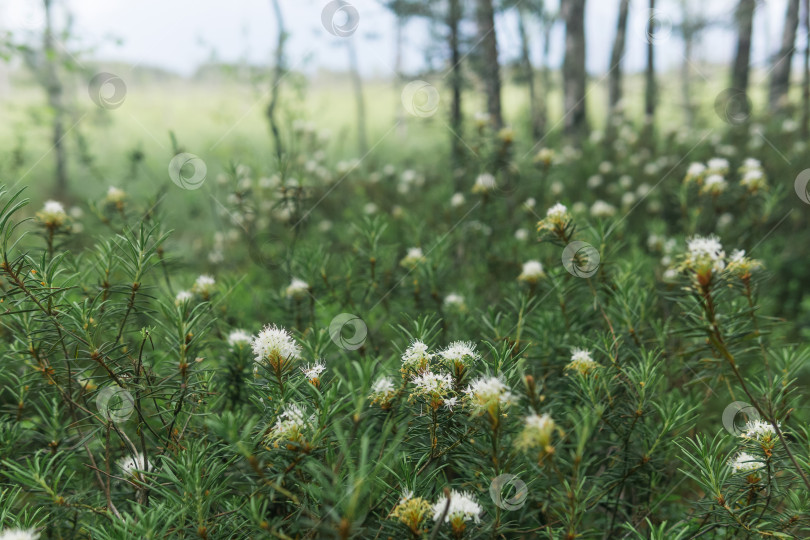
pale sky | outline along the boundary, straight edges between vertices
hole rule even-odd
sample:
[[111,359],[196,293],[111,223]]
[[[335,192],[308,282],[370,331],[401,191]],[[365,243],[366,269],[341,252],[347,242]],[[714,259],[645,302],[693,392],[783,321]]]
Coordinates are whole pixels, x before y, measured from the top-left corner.
[[[87,55],[106,60],[123,60],[189,74],[201,63],[214,57],[227,62],[246,60],[252,63],[270,63],[277,36],[277,27],[270,0],[147,0],[54,0],[73,14],[75,31]],[[346,70],[348,63],[346,40],[354,40],[363,74],[387,77],[393,73],[394,45],[394,17],[379,3],[372,0],[349,0],[360,16],[357,31],[348,38],[333,37],[321,25],[321,15],[327,0],[280,0],[290,38],[287,45],[289,67],[311,73],[320,68]],[[606,71],[614,33],[619,0],[588,0],[586,27],[588,42],[587,68],[594,74]],[[702,13],[713,15],[724,24],[706,32],[696,52],[697,59],[727,64],[734,53],[734,36],[731,23],[736,0],[691,0]],[[758,9],[753,46],[753,64],[762,65],[778,46],[786,0],[762,0]],[[647,0],[632,0],[625,66],[631,71],[643,69],[646,52]],[[41,28],[41,0],[3,0],[0,4],[0,27],[16,30]],[[406,73],[417,73],[424,65],[425,48],[433,46],[426,23],[417,19],[408,23],[405,33],[406,42],[404,63]],[[519,52],[517,25],[513,15],[502,15],[496,20],[499,51],[503,61],[514,59]],[[668,38],[665,30],[656,45],[656,58],[662,69],[679,65],[682,59],[682,45],[676,34]],[[679,0],[658,0],[662,21],[679,21]],[[551,63],[557,66],[561,58],[563,33],[558,29],[551,45]],[[532,55],[539,57],[539,37],[537,33]],[[804,33],[800,28],[799,43],[804,43]]]

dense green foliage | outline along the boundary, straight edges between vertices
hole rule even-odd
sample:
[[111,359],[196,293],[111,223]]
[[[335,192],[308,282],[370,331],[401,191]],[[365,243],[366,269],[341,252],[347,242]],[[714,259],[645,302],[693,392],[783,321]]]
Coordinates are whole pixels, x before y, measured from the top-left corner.
[[[781,158],[799,162],[803,149],[790,144],[796,133],[774,128],[767,139],[787,151],[777,156],[768,145],[730,146],[719,136],[663,135],[655,149],[627,124],[608,145],[596,138],[580,149],[522,147],[510,130],[495,132],[482,121],[467,142],[473,159],[457,171],[378,161],[328,163],[315,130],[297,125],[282,163],[246,159],[192,191],[166,180],[153,198],[116,190],[82,207],[82,215],[50,202],[40,211],[25,205],[27,192],[7,191],[2,198],[2,366],[0,382],[0,526],[38,529],[43,538],[691,538],[802,537],[809,532],[810,438],[806,401],[808,314],[808,208],[792,191],[796,173]],[[179,215],[163,202],[166,193],[187,198],[191,213]],[[765,187],[741,179],[767,179]],[[725,154],[730,164],[708,160]],[[564,249],[579,241],[585,251]]]

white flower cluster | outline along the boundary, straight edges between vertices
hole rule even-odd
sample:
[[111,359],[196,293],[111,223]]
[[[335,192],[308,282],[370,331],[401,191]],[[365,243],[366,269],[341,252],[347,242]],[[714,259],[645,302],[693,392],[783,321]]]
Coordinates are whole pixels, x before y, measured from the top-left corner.
[[745,452],[739,452],[734,458],[730,459],[729,464],[733,471],[736,472],[749,473],[758,470],[764,466],[763,462],[755,457]]
[[134,456],[128,455],[118,460],[117,464],[123,473],[124,477],[131,477],[136,478],[141,477],[137,471],[147,470],[148,462],[142,454],[136,453]]
[[268,325],[253,339],[251,344],[255,357],[256,364],[265,364],[275,369],[281,368],[285,363],[295,361],[300,358],[301,350],[300,346],[289,332],[283,328],[273,325]]
[[286,297],[295,300],[299,300],[307,296],[309,289],[309,284],[305,281],[298,278],[293,278],[291,282],[287,287],[285,291]]
[[228,345],[232,348],[239,347],[250,344],[253,340],[253,336],[248,332],[244,330],[240,329],[233,329],[229,334],[227,338]]
[[536,283],[545,276],[543,265],[539,261],[531,260],[524,263],[523,262],[521,274],[518,276],[518,280],[524,282],[532,284]]
[[7,529],[0,531],[0,540],[38,540],[40,536],[34,529],[27,529],[27,530],[16,528],[14,529]]
[[427,369],[433,356],[428,350],[428,346],[423,342],[419,340],[414,340],[402,355],[402,371],[404,375],[410,372],[418,372]]
[[[462,492],[455,490],[451,490],[449,508],[444,518],[444,522],[451,523],[456,527],[465,521],[473,520],[476,524],[480,523],[480,515],[482,512],[482,507],[478,504],[476,496],[469,492]],[[433,517],[434,521],[439,521],[444,513],[445,508],[447,505],[447,496],[441,496],[433,506]]]
[[776,438],[776,431],[771,423],[760,420],[752,420],[747,423],[745,431],[740,435],[745,438],[748,439],[756,440],[760,442],[768,443],[772,441]]
[[466,397],[475,412],[489,411],[492,412],[495,407],[506,407],[513,403],[515,399],[510,390],[498,377],[482,377],[472,382],[465,390]]
[[451,343],[443,350],[438,353],[443,362],[447,367],[456,369],[463,368],[467,368],[474,364],[480,358],[475,346],[472,342],[456,341]]
[[570,361],[567,365],[565,369],[575,371],[583,375],[586,375],[590,373],[595,369],[599,367],[599,364],[593,360],[590,351],[583,349],[573,349]]

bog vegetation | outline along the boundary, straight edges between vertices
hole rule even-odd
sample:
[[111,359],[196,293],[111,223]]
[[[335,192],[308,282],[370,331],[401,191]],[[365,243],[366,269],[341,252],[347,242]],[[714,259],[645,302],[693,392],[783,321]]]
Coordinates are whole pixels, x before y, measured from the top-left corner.
[[[116,157],[105,182],[80,185],[103,148],[53,148],[54,172],[26,174],[35,165],[20,148],[0,152],[4,181],[0,204],[0,539],[237,538],[552,538],[796,538],[810,536],[810,412],[806,405],[810,298],[807,175],[796,168],[805,160],[807,118],[793,121],[787,91],[758,113],[742,88],[720,94],[718,116],[689,126],[656,122],[654,106],[640,121],[612,100],[606,130],[587,131],[586,116],[565,113],[561,131],[544,123],[538,90],[528,120],[507,128],[500,115],[498,72],[485,69],[470,80],[483,84],[488,112],[464,116],[458,101],[473,90],[448,96],[458,109],[438,105],[436,88],[423,80],[405,94],[404,110],[429,138],[430,154],[359,140],[367,152],[334,158],[335,137],[290,106],[266,110],[271,134],[260,153],[230,147],[227,159],[193,154],[171,133],[171,162],[136,149]],[[20,46],[15,53],[39,57],[27,69],[69,81],[76,76],[47,54],[53,36],[49,17],[42,47]],[[485,33],[493,2],[447,2],[450,30],[471,16]],[[546,29],[558,20],[528,1],[525,8],[498,6]],[[585,41],[575,17],[584,0],[566,0],[562,14],[569,36]],[[418,1],[390,5],[400,18],[436,16]],[[64,138],[62,102],[50,101],[54,134]],[[116,115],[114,104],[97,94],[102,115]],[[436,121],[445,113],[463,137]],[[563,77],[586,83],[570,66]]]

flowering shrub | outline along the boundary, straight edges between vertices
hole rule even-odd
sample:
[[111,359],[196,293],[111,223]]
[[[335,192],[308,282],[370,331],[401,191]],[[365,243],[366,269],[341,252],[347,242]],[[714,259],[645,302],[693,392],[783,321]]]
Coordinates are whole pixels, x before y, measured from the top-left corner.
[[[293,160],[284,172],[257,179],[245,165],[224,172],[212,192],[219,204],[217,230],[198,247],[184,241],[188,227],[169,233],[172,214],[119,188],[110,188],[85,218],[53,200],[31,213],[23,192],[2,194],[0,437],[0,539],[59,538],[796,538],[810,532],[810,445],[804,387],[810,352],[790,315],[802,316],[785,291],[803,281],[783,258],[784,244],[770,235],[783,217],[773,211],[783,203],[760,161],[712,158],[690,164],[670,157],[635,163],[624,137],[615,142],[623,164],[589,158],[579,150],[543,148],[522,170],[511,158],[512,133],[507,130],[487,139],[481,126],[482,170],[467,171],[465,193],[425,181],[431,174],[385,166],[360,174],[359,163]],[[363,197],[326,197],[343,178]],[[649,181],[668,166],[680,177],[656,189]],[[590,177],[588,194],[564,181]],[[298,125],[298,136],[313,141],[312,127]]]

